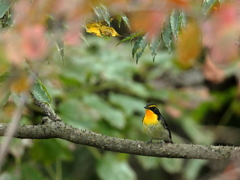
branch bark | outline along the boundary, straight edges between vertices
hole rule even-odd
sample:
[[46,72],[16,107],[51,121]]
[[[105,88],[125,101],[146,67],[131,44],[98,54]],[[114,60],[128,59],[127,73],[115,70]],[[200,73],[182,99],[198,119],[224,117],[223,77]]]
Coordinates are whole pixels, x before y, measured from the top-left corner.
[[[206,146],[202,145],[184,144],[162,144],[158,143],[146,144],[145,142],[126,139],[117,138],[104,135],[85,130],[81,130],[65,124],[61,121],[53,121],[47,117],[43,117],[43,123],[39,125],[19,125],[14,136],[15,138],[28,139],[43,139],[58,138],[62,139],[78,144],[90,146],[98,148],[109,151],[132,154],[136,155],[149,156],[171,158],[201,159],[223,160],[232,159],[236,159],[240,157],[240,147],[220,146],[212,146],[210,145]],[[0,136],[4,136],[5,131],[9,125],[8,124],[0,123]]]

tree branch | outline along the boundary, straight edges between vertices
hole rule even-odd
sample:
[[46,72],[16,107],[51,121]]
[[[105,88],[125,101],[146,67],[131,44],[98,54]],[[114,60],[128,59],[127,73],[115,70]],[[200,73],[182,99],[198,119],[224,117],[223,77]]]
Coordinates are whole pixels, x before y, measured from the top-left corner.
[[[14,136],[15,138],[28,139],[43,139],[58,138],[62,139],[78,144],[90,146],[102,149],[104,150],[130,154],[146,156],[173,158],[200,159],[224,160],[229,159],[236,159],[240,157],[240,147],[220,146],[210,146],[187,144],[162,144],[158,143],[146,144],[145,142],[126,139],[117,138],[99,134],[91,131],[81,130],[70,126],[65,124],[61,121],[51,121],[48,117],[44,117],[42,125],[19,125],[16,132]],[[4,136],[5,131],[9,125],[7,124],[0,123],[0,136]]]
[[31,93],[32,98],[34,102],[52,121],[61,121],[61,120],[51,107],[47,104],[38,100],[34,95],[35,94]]

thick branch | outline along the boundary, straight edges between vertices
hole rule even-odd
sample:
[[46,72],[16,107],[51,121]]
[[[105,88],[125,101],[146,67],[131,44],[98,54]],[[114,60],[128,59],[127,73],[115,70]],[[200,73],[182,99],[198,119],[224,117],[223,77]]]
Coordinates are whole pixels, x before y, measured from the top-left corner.
[[[43,139],[58,138],[62,139],[78,144],[90,146],[106,150],[137,155],[159,157],[176,158],[199,159],[211,159],[220,160],[231,159],[235,159],[240,157],[240,147],[218,146],[206,146],[202,145],[182,144],[163,144],[157,143],[153,144],[146,144],[145,142],[111,137],[92,132],[90,131],[82,130],[69,126],[65,124],[61,121],[52,121],[45,117],[45,123],[41,125],[19,125],[15,134],[14,137],[24,139]],[[8,126],[7,124],[0,123],[0,136],[4,136],[4,133]]]

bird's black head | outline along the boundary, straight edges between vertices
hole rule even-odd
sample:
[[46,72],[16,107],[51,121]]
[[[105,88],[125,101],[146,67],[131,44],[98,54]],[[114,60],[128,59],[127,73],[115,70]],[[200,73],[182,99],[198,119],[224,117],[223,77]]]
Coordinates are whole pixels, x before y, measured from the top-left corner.
[[155,114],[159,114],[160,115],[161,114],[156,104],[150,103],[148,104],[143,108],[148,109],[149,109],[153,111]]

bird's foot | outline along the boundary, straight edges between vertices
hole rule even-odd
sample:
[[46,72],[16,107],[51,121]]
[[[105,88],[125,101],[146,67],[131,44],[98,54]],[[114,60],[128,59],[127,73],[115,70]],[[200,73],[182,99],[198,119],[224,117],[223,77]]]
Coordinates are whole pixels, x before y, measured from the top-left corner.
[[172,140],[168,141],[164,140],[165,143],[169,143],[173,144],[173,141]]
[[152,143],[152,138],[150,141],[146,142],[148,144]]

